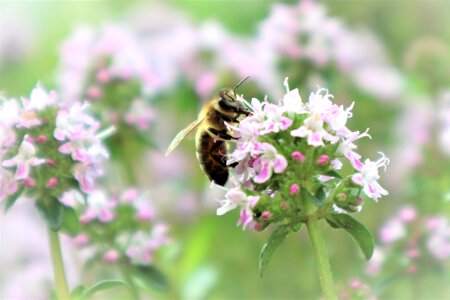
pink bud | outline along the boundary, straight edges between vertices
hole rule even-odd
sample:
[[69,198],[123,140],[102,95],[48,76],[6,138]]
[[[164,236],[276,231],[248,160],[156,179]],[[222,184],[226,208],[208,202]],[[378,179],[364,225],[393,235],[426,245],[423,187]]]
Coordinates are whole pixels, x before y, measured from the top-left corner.
[[327,164],[328,164],[329,160],[329,156],[325,154],[322,155],[317,159],[316,163],[319,165],[323,166]]
[[118,258],[119,258],[119,254],[117,250],[113,249],[112,250],[108,250],[103,256],[103,261],[107,262],[108,263],[112,263],[117,262]]
[[80,234],[76,236],[75,236],[73,240],[76,246],[80,246],[79,247],[87,245],[89,241],[89,236],[86,234]]
[[361,280],[357,279],[353,279],[350,284],[350,287],[353,289],[358,289],[362,287],[362,283]]
[[291,156],[293,159],[301,163],[303,163],[305,161],[305,157],[301,152],[297,151],[296,151],[292,153]]
[[103,68],[102,68],[97,72],[96,77],[97,81],[98,81],[102,83],[107,83],[110,79],[111,77],[109,71]]
[[286,209],[289,203],[288,201],[284,201],[280,203],[280,208],[282,209]]
[[102,97],[102,91],[99,87],[95,86],[92,86],[88,88],[87,93],[88,98],[92,100],[96,100]]
[[51,166],[55,166],[56,165],[56,161],[53,159],[48,159],[47,158],[46,163]]
[[336,196],[338,196],[338,199],[342,201],[347,199],[347,195],[344,193],[340,193]]
[[358,196],[356,199],[358,205],[361,205],[363,201],[362,197]]
[[49,188],[51,188],[57,185],[58,185],[59,182],[57,178],[55,177],[51,177],[53,178],[50,178],[47,182],[46,186]]
[[33,178],[29,177],[27,178],[25,178],[24,181],[23,180],[25,186],[28,187],[34,187],[36,184],[35,180]]
[[255,223],[254,225],[254,229],[257,231],[261,231],[263,228],[262,224],[258,223]]
[[44,143],[48,141],[48,138],[44,135],[39,135],[38,137],[34,139],[36,141],[34,142],[40,143]]
[[292,196],[297,194],[300,189],[299,185],[295,183],[291,185],[289,189],[290,196],[291,194]]
[[412,259],[419,258],[420,256],[420,251],[416,248],[410,248],[412,249],[408,249],[406,253],[407,257],[411,258]]
[[400,219],[406,223],[409,223],[415,220],[417,216],[417,213],[415,208],[410,206],[406,206],[401,209],[398,214]]
[[272,215],[272,212],[268,211],[264,211],[263,213],[262,211],[261,218],[261,219],[265,221],[269,219]]

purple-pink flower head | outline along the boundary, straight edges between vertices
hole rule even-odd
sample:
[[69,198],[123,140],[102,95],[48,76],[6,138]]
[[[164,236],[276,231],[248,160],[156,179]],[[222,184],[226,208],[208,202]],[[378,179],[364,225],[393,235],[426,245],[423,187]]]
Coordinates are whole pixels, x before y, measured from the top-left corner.
[[[287,92],[276,105],[265,100],[261,102],[252,98],[251,105],[254,113],[236,124],[227,124],[228,128],[237,139],[235,148],[228,156],[227,165],[236,165],[230,179],[234,187],[228,191],[218,210],[219,216],[237,207],[241,207],[240,222],[244,225],[251,221],[255,223],[258,229],[262,229],[269,223],[283,220],[284,216],[289,215],[293,218],[299,215],[296,211],[307,198],[317,206],[327,205],[330,214],[337,211],[358,212],[362,207],[361,192],[375,200],[389,193],[377,182],[380,178],[378,169],[387,167],[390,160],[383,155],[378,161],[366,160],[362,162],[355,143],[358,139],[368,136],[367,132],[351,131],[347,126],[347,121],[352,115],[353,104],[346,108],[333,102],[333,96],[328,90],[320,88],[311,93],[307,102],[303,102],[298,89],[290,90],[286,79],[284,83]],[[343,164],[348,164],[355,173],[344,174]],[[259,197],[254,206],[248,204],[250,197]]]
[[[2,182],[0,195],[4,198],[12,195],[19,191],[39,201],[44,198],[51,197],[56,201],[67,191],[73,189],[88,192],[86,185],[93,186],[95,177],[101,174],[102,162],[109,157],[101,142],[102,132],[99,132],[99,124],[87,111],[87,106],[74,101],[70,104],[61,101],[56,92],[47,92],[39,83],[32,91],[29,98],[22,98],[20,103],[14,99],[4,100],[0,103],[0,132],[5,134],[0,138],[0,163]],[[91,169],[81,168],[80,164],[89,165]],[[97,172],[90,172],[93,168]]]
[[90,194],[86,200],[80,198],[80,194],[72,191],[65,194],[61,201],[74,208],[80,213],[81,232],[73,239],[77,245],[90,247],[93,253],[102,256],[105,262],[112,263],[128,261],[134,264],[151,264],[154,259],[155,252],[161,247],[170,243],[171,239],[168,234],[169,227],[157,219],[155,212],[149,201],[148,193],[133,187],[121,191],[111,192],[97,189]]

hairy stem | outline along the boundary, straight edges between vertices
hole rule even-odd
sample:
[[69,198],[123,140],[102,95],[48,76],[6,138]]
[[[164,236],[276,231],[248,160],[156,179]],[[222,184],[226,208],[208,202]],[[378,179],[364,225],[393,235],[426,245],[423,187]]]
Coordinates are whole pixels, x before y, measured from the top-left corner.
[[311,241],[313,248],[318,271],[319,275],[319,279],[324,299],[329,300],[336,300],[335,288],[332,274],[326,251],[324,238],[323,238],[319,222],[313,214],[306,223],[308,231]]
[[56,287],[57,298],[62,300],[70,298],[66,276],[63,262],[59,236],[58,232],[52,230],[52,229],[48,228],[49,241],[51,254],[51,258],[53,267],[54,276]]

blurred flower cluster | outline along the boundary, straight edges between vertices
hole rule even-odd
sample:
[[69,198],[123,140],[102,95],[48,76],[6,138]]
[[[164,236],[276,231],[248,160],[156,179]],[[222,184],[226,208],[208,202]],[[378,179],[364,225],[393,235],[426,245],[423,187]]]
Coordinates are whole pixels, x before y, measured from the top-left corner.
[[[228,156],[227,165],[236,164],[236,175],[230,180],[237,185],[228,191],[217,212],[221,215],[239,206],[241,210],[239,223],[245,228],[249,226],[262,229],[270,223],[282,221],[292,223],[307,217],[308,212],[302,207],[300,199],[307,199],[319,207],[322,218],[334,211],[358,212],[361,208],[362,203],[361,192],[376,201],[388,192],[379,185],[379,168],[385,169],[390,162],[383,154],[376,162],[366,159],[363,163],[355,143],[358,139],[369,136],[367,132],[352,131],[346,127],[347,120],[352,114],[353,103],[348,109],[333,103],[331,94],[326,90],[321,88],[310,94],[308,102],[303,103],[298,89],[290,90],[285,79],[286,93],[278,105],[266,101],[262,102],[254,98],[250,105],[254,114],[242,120],[237,126],[227,124],[237,138],[236,149]],[[355,170],[351,175],[343,176],[338,173],[343,167],[343,159]]]
[[[157,221],[154,210],[147,194],[142,192],[135,188],[129,188],[120,193],[107,193],[102,190],[98,189],[91,193],[85,200],[81,194],[74,191],[66,192],[61,201],[79,211],[81,227],[74,239],[76,245],[85,249],[90,253],[90,259],[100,256],[105,263],[130,263],[138,265],[152,265],[155,251],[162,246],[169,243],[170,239],[167,235],[168,226]],[[86,201],[87,205],[82,205]]]
[[382,272],[393,273],[398,272],[408,274],[414,274],[420,271],[421,268],[445,268],[449,266],[450,260],[450,224],[448,218],[439,215],[421,216],[415,207],[411,206],[404,206],[399,209],[396,214],[386,221],[379,231],[379,238],[380,244],[375,250],[374,257],[369,263],[366,270],[367,274],[375,276]]
[[30,98],[12,99],[3,99],[0,108],[0,159],[1,165],[0,169],[1,179],[0,200],[8,198],[8,207],[24,192],[27,196],[35,199],[39,205],[45,206],[59,199],[64,191],[73,188],[89,193],[93,187],[95,178],[101,175],[103,171],[101,163],[108,158],[108,153],[102,143],[102,138],[111,131],[99,131],[100,125],[87,111],[87,104],[76,102],[69,104],[60,100],[55,92],[46,92],[39,84],[31,93]]

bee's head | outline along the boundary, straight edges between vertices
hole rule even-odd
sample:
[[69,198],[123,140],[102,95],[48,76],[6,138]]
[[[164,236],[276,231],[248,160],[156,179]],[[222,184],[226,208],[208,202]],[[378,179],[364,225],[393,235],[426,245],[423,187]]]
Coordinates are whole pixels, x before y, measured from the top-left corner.
[[252,113],[251,112],[244,102],[237,99],[236,92],[236,90],[239,86],[241,84],[247,79],[250,77],[248,76],[242,80],[232,89],[224,89],[219,92],[219,105],[223,110],[236,112],[240,114],[248,115]]

